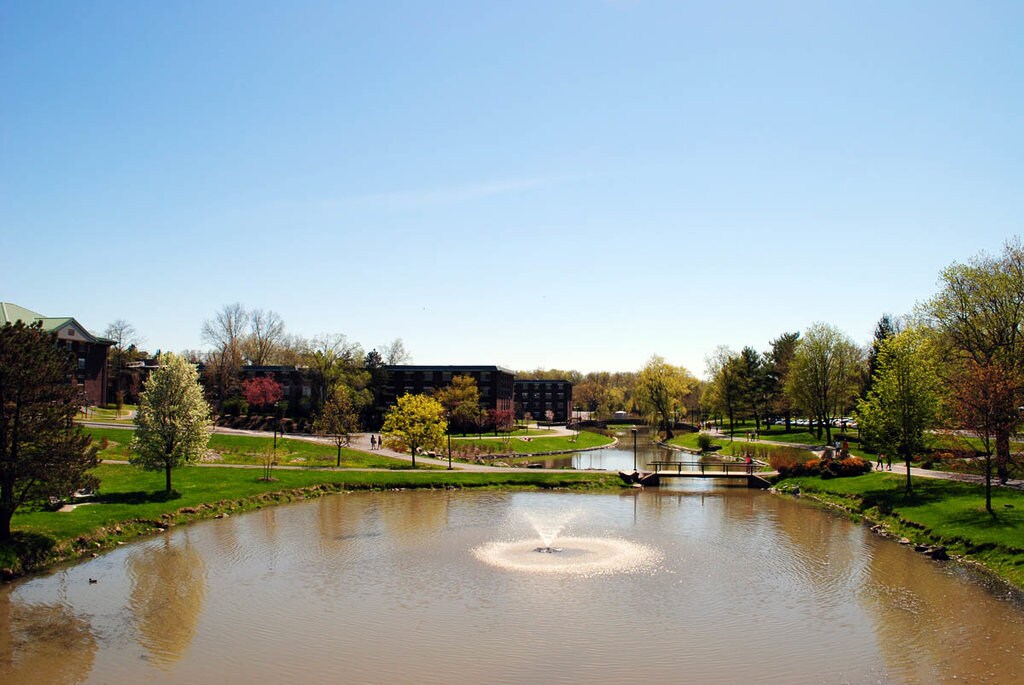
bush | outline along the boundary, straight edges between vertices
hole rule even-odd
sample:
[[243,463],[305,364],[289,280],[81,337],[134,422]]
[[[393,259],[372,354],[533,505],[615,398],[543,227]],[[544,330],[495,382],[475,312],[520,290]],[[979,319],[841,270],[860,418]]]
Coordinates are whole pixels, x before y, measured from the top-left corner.
[[713,441],[710,435],[706,433],[700,433],[697,439],[697,443],[699,448],[702,453],[710,451],[713,445]]
[[817,475],[824,479],[862,475],[871,471],[871,465],[869,461],[856,457],[850,457],[841,460],[829,459],[824,460],[810,459],[802,462],[795,462],[791,459],[785,459],[778,455],[773,455],[771,462],[773,467],[779,472],[780,478]]
[[841,460],[831,460],[822,463],[820,469],[822,478],[826,479],[836,477],[849,477],[862,475],[871,471],[871,465],[869,461],[855,457],[848,457]]
[[233,397],[223,402],[221,408],[223,413],[232,416],[237,417],[243,414],[247,414],[249,407],[248,403],[244,398],[238,397]]
[[797,472],[802,470],[812,460],[811,455],[808,451],[795,448],[781,448],[770,451],[767,456],[767,460],[773,469],[779,472],[780,476],[784,478],[789,476],[804,475],[808,474]]

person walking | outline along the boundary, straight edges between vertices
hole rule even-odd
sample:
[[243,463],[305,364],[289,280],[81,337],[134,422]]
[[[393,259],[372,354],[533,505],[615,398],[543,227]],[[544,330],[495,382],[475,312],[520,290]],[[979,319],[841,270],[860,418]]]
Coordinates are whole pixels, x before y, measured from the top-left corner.
[[892,470],[892,459],[891,454],[886,457],[887,465],[887,470],[890,471]]
[[376,448],[376,440],[375,436],[371,434],[370,445],[371,450],[375,450]]
[[880,452],[877,457],[876,468],[878,470],[882,470],[883,468],[884,453]]

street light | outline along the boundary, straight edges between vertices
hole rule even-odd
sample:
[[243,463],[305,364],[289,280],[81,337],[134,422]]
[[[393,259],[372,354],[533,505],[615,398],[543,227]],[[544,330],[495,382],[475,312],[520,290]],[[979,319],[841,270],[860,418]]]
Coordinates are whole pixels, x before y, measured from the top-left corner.
[[280,417],[281,399],[274,403],[275,409],[274,432],[274,442],[273,447],[276,454],[277,442],[277,436],[279,429]]
[[634,471],[637,471],[637,435],[638,429],[635,427],[632,428],[633,441],[634,467]]

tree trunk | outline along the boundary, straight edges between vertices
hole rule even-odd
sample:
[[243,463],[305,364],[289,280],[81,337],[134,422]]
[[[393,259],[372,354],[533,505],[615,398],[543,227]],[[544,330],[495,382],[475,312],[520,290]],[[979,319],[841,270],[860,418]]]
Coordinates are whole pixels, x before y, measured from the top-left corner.
[[336,467],[340,467],[341,453],[341,442],[337,443],[337,456]]
[[6,489],[0,502],[0,542],[8,542],[11,538],[11,521],[15,509],[12,498],[10,496],[10,490]]
[[986,510],[993,518],[995,514],[992,508],[991,501],[991,485],[992,465],[991,456],[987,455],[985,458],[985,488]]
[[1010,451],[1010,435],[1008,431],[1001,430],[996,433],[996,463],[1000,485],[1005,485],[1008,479],[1008,466]]
[[905,455],[906,477],[905,494],[909,496],[912,492],[911,467],[911,459],[910,455]]
[[172,492],[171,469],[171,465],[168,461],[165,468],[165,485],[167,494],[170,494]]
[[412,468],[416,468],[416,463],[415,459],[416,455],[416,449],[417,449],[415,444],[414,444],[410,446],[411,455],[412,459],[411,464]]

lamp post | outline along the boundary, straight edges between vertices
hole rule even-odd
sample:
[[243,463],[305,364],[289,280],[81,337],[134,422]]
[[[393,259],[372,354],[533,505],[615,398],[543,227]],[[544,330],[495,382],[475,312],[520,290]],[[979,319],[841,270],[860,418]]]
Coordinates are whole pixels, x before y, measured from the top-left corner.
[[637,435],[638,429],[635,427],[632,428],[633,446],[633,450],[634,462],[633,466],[635,471],[637,471]]
[[274,441],[273,448],[276,454],[277,440],[277,436],[279,431],[280,417],[281,399],[274,403],[275,409],[274,432]]
[[451,440],[451,426],[449,422],[447,434],[448,463],[447,470],[452,470],[452,463]]

